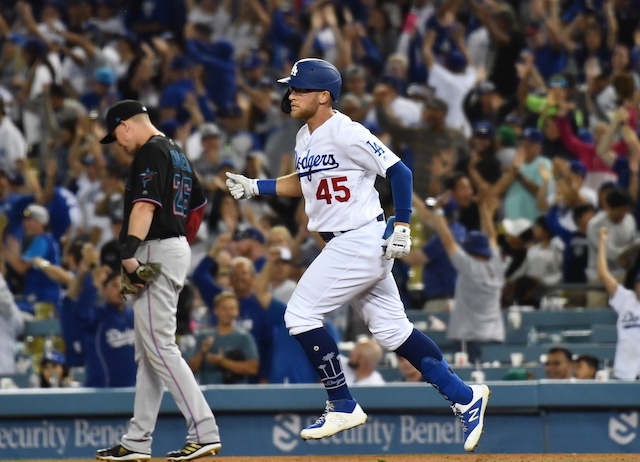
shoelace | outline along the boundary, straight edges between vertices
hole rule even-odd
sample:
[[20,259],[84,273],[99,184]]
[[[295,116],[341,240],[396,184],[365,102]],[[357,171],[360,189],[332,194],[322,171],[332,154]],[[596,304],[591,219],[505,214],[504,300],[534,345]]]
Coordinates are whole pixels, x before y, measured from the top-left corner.
[[323,424],[325,420],[328,413],[334,411],[335,408],[334,403],[330,402],[332,401],[327,401],[326,404],[324,413],[319,417],[315,423],[315,424],[319,425]]
[[458,408],[455,404],[451,406],[451,408],[455,416],[459,418],[459,419],[462,423],[464,433],[468,432],[467,431],[466,421],[465,420],[463,414]]

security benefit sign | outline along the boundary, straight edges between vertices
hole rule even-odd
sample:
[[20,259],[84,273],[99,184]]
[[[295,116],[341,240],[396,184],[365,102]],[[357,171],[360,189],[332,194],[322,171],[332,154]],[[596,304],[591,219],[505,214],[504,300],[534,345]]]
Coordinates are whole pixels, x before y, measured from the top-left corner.
[[[380,414],[370,413],[366,424],[324,439],[304,441],[300,439],[299,432],[305,427],[313,423],[317,417],[292,413],[277,414],[273,419],[271,434],[271,442],[276,454],[286,455],[323,454],[381,454],[422,453],[427,448],[431,451],[441,453],[463,453],[463,431],[461,423],[453,415],[395,414]],[[541,419],[531,416],[497,415],[499,416],[487,416],[487,424],[491,426],[491,431],[485,431],[481,444],[483,452],[541,452],[543,445],[543,432]],[[527,428],[520,436],[513,435],[512,428]]]
[[[550,412],[548,418],[550,441],[550,452],[616,453],[640,453],[640,441],[639,412],[636,410],[618,411],[592,412],[588,413],[574,412]],[[574,449],[575,441],[580,441],[578,450]]]
[[[95,419],[77,418],[15,420],[4,420],[0,422],[0,459],[23,460],[52,459],[94,459],[96,450],[116,445],[127,430],[128,418],[106,418]],[[168,451],[177,449],[184,445],[186,430],[184,419],[181,415],[162,415],[159,420],[154,433],[153,456],[163,457]],[[184,432],[175,430],[184,428]]]
[[[301,429],[315,421],[317,415],[293,413],[270,414],[264,413],[216,414],[223,445],[220,456],[249,456],[359,454],[405,454],[429,452],[447,454],[464,454],[462,425],[453,415],[439,414],[386,414],[369,411],[369,418],[366,424],[318,441],[303,441],[299,435]],[[545,452],[566,453],[640,453],[640,416],[636,410],[612,412],[547,412],[546,420],[537,414],[487,414],[485,420],[486,428],[477,451],[484,453],[541,453]],[[79,459],[93,459],[96,450],[117,444],[127,429],[128,417],[91,419],[81,418],[3,420],[0,424],[0,459],[26,460],[74,458]],[[180,414],[160,415],[154,434],[152,454],[155,458],[183,446],[186,433],[184,419]]]
[[126,421],[112,422],[93,422],[83,419],[55,419],[50,420],[34,420],[4,421],[0,422],[0,458],[32,460],[46,458],[46,459],[72,457],[89,457],[94,455],[96,447],[106,447],[117,443],[120,437],[126,430]]
[[[303,441],[299,435],[302,428],[314,422],[318,415],[289,413],[273,414],[216,414],[222,443],[221,456],[259,456],[325,454],[381,454],[422,453],[427,448],[431,451],[441,453],[464,453],[462,424],[452,415],[394,414],[378,414],[369,412],[369,419],[364,425],[318,441]],[[15,420],[0,421],[0,459],[31,460],[57,458],[93,459],[96,450],[118,444],[122,435],[126,433],[128,418],[78,418]],[[486,420],[492,431],[485,431],[480,446],[483,452],[543,452],[542,420],[536,416],[488,415]],[[185,419],[179,414],[164,415],[159,417],[153,436],[152,456],[159,457],[182,446],[186,435]],[[514,428],[521,430],[515,435]]]

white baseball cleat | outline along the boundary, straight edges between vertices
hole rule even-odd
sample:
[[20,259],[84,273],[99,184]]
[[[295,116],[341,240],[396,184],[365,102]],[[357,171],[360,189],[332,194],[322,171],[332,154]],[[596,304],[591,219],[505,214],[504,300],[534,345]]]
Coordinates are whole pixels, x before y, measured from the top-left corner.
[[324,413],[315,423],[301,431],[300,435],[304,440],[313,439],[320,439],[324,437],[328,437],[345,430],[364,424],[367,419],[367,415],[355,400],[336,400],[332,401],[327,401]]
[[458,416],[463,424],[464,432],[464,449],[468,452],[473,452],[478,444],[480,438],[483,432],[484,424],[484,417],[490,393],[489,388],[485,384],[480,385],[470,385],[473,392],[473,396],[471,402],[465,405],[457,403],[451,406],[454,414]]

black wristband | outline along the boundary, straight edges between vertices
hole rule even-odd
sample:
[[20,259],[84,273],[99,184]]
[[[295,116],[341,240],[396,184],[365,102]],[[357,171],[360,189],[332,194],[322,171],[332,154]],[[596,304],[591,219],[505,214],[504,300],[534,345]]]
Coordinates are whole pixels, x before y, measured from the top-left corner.
[[127,259],[134,258],[136,250],[142,241],[137,237],[132,235],[128,235],[124,246],[121,252],[121,260],[125,260]]

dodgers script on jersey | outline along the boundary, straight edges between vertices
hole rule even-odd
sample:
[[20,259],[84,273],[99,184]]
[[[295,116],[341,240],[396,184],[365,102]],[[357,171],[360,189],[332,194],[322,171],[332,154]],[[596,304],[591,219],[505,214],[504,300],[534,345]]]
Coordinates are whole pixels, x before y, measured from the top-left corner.
[[309,220],[308,227],[309,231],[331,232],[355,229],[365,225],[382,213],[378,192],[374,186],[376,175],[386,177],[386,170],[400,160],[391,150],[365,128],[345,115],[335,111],[334,115],[311,134],[306,124],[297,133],[295,151],[296,168],[300,180],[305,201],[305,210]]

